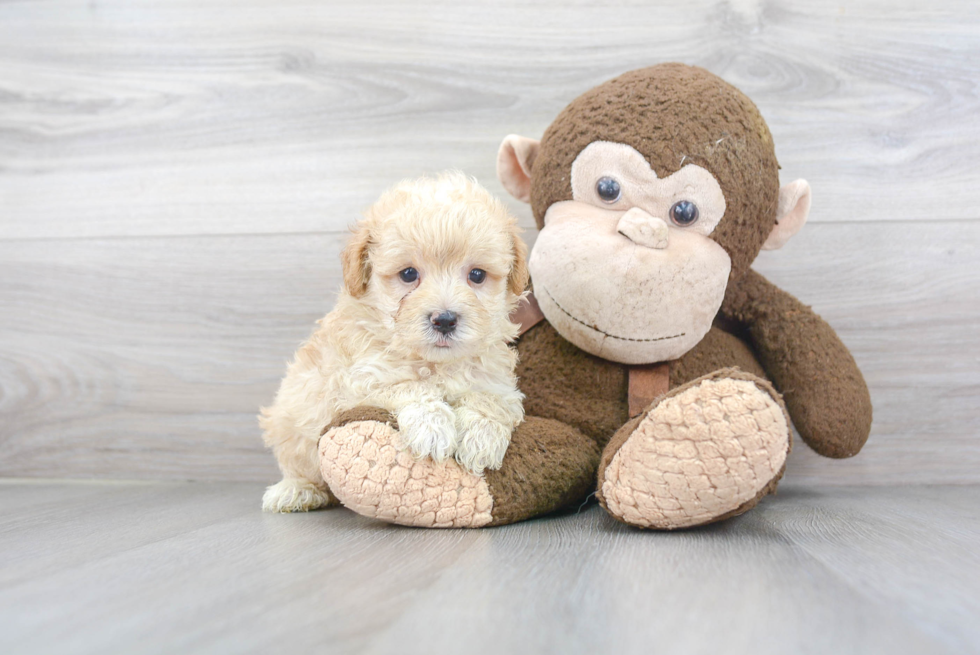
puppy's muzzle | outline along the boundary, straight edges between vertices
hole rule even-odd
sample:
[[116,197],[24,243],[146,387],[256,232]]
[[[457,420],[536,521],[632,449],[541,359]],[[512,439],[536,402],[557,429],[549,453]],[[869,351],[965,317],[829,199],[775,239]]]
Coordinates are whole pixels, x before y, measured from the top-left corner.
[[430,317],[433,328],[444,336],[448,336],[456,330],[458,320],[457,313],[450,311],[444,311],[440,312],[434,312]]

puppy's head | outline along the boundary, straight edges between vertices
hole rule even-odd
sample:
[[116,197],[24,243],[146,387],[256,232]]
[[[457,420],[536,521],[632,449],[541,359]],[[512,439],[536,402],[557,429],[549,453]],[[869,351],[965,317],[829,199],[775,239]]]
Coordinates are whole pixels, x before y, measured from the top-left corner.
[[429,361],[446,361],[474,354],[486,344],[515,339],[517,327],[507,319],[527,285],[526,248],[515,220],[500,203],[474,181],[460,173],[452,172],[429,178],[403,182],[384,193],[359,222],[342,256],[346,293],[379,312],[390,331],[391,347],[418,355]]

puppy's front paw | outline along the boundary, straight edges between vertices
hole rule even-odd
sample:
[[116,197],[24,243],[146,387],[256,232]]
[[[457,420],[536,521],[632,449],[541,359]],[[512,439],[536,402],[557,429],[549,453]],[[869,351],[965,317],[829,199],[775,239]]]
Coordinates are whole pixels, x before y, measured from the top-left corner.
[[329,506],[338,502],[329,491],[320,488],[308,480],[296,478],[286,478],[278,483],[267,488],[264,494],[262,507],[264,511],[285,513],[309,511]]
[[490,419],[470,410],[460,410],[457,414],[457,422],[460,436],[455,456],[457,461],[466,468],[478,474],[483,472],[485,468],[499,469],[510,441],[512,429],[500,422]]
[[455,425],[455,417],[449,405],[440,401],[413,403],[401,409],[397,414],[399,432],[404,443],[416,457],[423,458],[428,456],[437,462],[442,462],[454,453],[457,441],[457,435]]

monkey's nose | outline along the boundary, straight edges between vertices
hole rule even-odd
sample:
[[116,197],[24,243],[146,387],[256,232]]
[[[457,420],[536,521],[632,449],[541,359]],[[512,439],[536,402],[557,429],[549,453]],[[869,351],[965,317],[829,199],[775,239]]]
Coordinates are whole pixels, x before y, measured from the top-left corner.
[[638,245],[655,249],[663,249],[668,246],[669,232],[667,224],[661,219],[652,216],[638,207],[634,207],[627,211],[618,222],[617,231]]
[[444,311],[438,313],[434,312],[430,317],[431,322],[434,328],[443,335],[448,335],[455,331],[457,324],[457,313],[450,311]]

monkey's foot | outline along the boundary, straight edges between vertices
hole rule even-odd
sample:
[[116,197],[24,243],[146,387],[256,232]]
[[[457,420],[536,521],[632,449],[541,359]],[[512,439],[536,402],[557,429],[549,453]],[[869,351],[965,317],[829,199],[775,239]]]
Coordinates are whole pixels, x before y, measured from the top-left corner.
[[515,430],[499,470],[486,470],[485,475],[477,475],[462,467],[453,459],[437,463],[430,458],[414,459],[402,443],[394,417],[378,408],[360,407],[344,413],[325,430],[319,444],[321,474],[333,492],[345,506],[360,514],[400,524],[422,527],[477,527],[507,524],[581,504],[593,489],[600,452],[595,442],[574,428],[550,419],[527,417]]
[[780,397],[768,382],[736,369],[725,369],[672,390],[616,433],[605,449],[600,463],[597,494],[602,505],[617,519],[634,526],[666,530],[696,526],[738,515],[756,505],[761,498],[773,491],[784,470],[791,437],[789,421]]
[[483,477],[464,470],[452,458],[438,463],[429,458],[415,460],[402,442],[394,419],[390,414],[374,408],[357,408],[346,413],[323,433],[319,445],[321,473],[332,491],[346,507],[362,515],[404,525],[423,527],[480,527],[491,522],[492,500],[487,483]]

